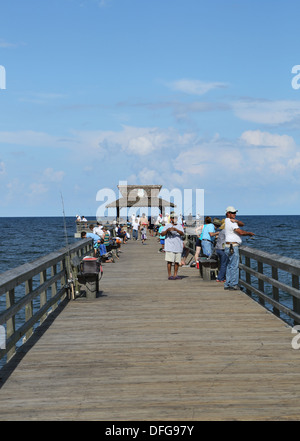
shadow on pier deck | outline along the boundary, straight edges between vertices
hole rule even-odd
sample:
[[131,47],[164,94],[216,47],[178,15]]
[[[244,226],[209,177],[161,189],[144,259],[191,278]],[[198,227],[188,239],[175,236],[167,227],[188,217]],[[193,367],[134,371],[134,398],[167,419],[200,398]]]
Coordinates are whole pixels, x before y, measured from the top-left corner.
[[105,264],[101,296],[94,300],[79,299],[68,303],[35,344],[22,358],[0,390],[0,420],[57,420],[152,421],[253,420],[300,420],[300,352],[291,348],[292,335],[289,327],[243,293],[229,292],[215,282],[203,282],[195,268],[182,268],[179,273],[185,278],[177,281],[168,281],[163,254],[156,253],[159,247],[156,239],[150,238],[145,245],[131,241],[122,247],[121,259],[115,264]]

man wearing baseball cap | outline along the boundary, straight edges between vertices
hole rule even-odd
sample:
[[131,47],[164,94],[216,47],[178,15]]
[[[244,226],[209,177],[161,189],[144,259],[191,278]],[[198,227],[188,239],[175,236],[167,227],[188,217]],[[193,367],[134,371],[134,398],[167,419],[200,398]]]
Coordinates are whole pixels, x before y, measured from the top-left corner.
[[241,290],[238,284],[239,280],[239,247],[242,242],[241,236],[253,236],[254,233],[245,231],[240,228],[244,226],[244,222],[236,220],[236,216],[237,210],[233,206],[229,206],[226,208],[225,231],[225,253],[228,257],[228,262],[226,272],[226,280],[224,284],[224,290]]

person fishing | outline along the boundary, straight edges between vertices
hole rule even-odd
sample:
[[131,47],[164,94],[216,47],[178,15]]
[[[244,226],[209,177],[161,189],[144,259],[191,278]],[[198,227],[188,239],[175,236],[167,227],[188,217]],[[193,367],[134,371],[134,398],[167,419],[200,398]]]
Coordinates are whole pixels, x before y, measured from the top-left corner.
[[239,247],[242,242],[242,236],[254,236],[254,233],[245,231],[240,228],[244,226],[243,222],[236,219],[236,215],[237,211],[233,206],[229,206],[226,210],[225,229],[225,253],[228,258],[228,262],[226,272],[226,280],[224,284],[224,290],[241,290],[238,284],[239,280]]

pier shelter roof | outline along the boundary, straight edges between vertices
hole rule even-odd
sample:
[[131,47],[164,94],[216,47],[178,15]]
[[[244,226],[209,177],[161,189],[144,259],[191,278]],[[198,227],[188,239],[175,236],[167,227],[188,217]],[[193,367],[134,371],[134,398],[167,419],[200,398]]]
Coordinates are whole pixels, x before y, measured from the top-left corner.
[[120,209],[125,207],[129,208],[133,206],[137,208],[144,207],[148,207],[159,208],[162,213],[166,207],[177,207],[174,203],[163,199],[159,197],[159,193],[163,185],[118,185],[118,188],[122,196],[121,198],[107,205],[106,204],[106,208],[117,208],[117,217],[118,217]]

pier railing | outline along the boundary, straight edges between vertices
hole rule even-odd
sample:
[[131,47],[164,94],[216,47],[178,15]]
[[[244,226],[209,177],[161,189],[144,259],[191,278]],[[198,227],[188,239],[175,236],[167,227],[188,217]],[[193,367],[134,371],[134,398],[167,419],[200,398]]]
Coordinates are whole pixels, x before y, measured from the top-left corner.
[[[92,225],[96,226],[97,224],[97,220],[89,220],[91,221],[84,222],[82,221],[76,222],[76,231],[74,237],[79,238],[81,237],[81,232],[85,231],[86,232],[91,232],[89,226]],[[115,229],[115,225],[114,225],[108,221],[103,221],[102,224],[104,226],[109,230],[111,235],[114,236]],[[124,222],[124,223],[120,221],[121,225],[122,223],[126,225],[126,222]]]
[[[274,254],[272,254],[250,247],[240,246],[240,274],[239,285],[245,288],[245,292],[267,309],[283,320],[294,325],[300,324],[300,292],[299,288],[300,266],[300,260],[293,259]],[[188,247],[191,253],[195,254],[196,235],[188,235],[189,240]]]
[[276,315],[286,321],[292,320],[293,324],[300,324],[300,293],[299,289],[300,261],[274,254],[271,254],[260,250],[244,246],[240,246],[240,279],[239,283],[246,289],[246,293],[257,300],[264,306]]
[[[35,328],[44,322],[49,314],[55,310],[60,302],[71,297],[70,291],[71,261],[76,255],[81,258],[92,253],[93,248],[91,239],[84,239],[68,247],[49,254],[34,261],[5,272],[0,275],[0,322],[1,330],[5,329],[5,344],[0,347],[0,362],[7,354],[7,361],[14,355],[17,346],[21,346],[33,333]],[[5,302],[4,296],[6,296],[6,305]]]

